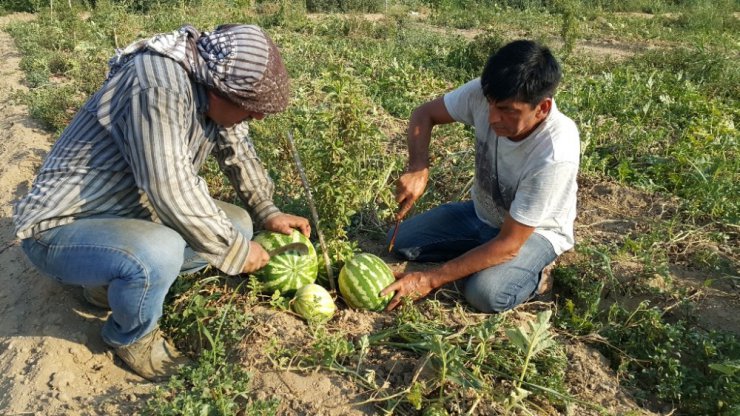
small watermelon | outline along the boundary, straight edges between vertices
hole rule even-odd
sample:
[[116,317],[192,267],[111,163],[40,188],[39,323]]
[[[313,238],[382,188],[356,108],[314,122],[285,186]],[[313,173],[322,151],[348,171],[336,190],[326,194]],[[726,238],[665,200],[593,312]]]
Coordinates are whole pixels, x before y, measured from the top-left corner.
[[395,281],[392,271],[384,261],[377,256],[367,253],[361,253],[346,262],[340,272],[338,281],[341,294],[348,305],[353,308],[379,311],[385,308],[392,298],[393,293],[383,297],[379,296],[380,291]]
[[295,242],[301,242],[306,244],[309,250],[308,254],[303,255],[293,252],[286,252],[272,257],[268,265],[254,273],[263,284],[265,291],[272,293],[277,290],[284,294],[293,292],[302,287],[315,281],[317,276],[318,268],[318,262],[316,252],[310,240],[298,231],[294,230],[291,235],[273,232],[262,232],[255,236],[254,241],[260,244],[268,251]]
[[428,407],[423,410],[422,416],[448,416],[449,414],[442,403],[434,403]]
[[293,310],[305,319],[309,321],[325,321],[331,319],[336,310],[336,306],[329,292],[324,288],[316,284],[308,284],[299,289],[295,295],[292,304]]

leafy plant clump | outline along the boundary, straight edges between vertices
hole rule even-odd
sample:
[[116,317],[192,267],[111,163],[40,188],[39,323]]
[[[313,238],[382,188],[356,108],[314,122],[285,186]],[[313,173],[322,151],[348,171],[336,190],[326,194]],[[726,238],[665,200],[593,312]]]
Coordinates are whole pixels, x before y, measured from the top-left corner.
[[180,278],[169,295],[173,299],[161,324],[175,339],[183,351],[195,351],[199,355],[193,364],[185,367],[164,386],[158,388],[144,410],[146,414],[159,415],[181,415],[186,414],[223,415],[241,414],[256,415],[275,415],[279,400],[256,400],[251,397],[251,374],[233,359],[231,351],[235,344],[241,340],[251,321],[250,314],[244,312],[245,306],[255,302],[259,287],[255,281],[250,282],[255,296],[247,297],[239,296],[240,286],[230,290],[224,290],[224,286],[218,277],[205,277],[199,274],[189,279]]

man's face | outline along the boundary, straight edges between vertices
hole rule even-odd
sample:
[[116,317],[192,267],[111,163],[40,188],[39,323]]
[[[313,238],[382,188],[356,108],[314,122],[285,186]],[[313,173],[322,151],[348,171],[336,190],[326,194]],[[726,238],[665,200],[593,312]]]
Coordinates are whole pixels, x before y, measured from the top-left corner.
[[541,102],[533,106],[528,103],[511,99],[499,101],[489,101],[489,124],[497,135],[507,137],[513,141],[517,141],[526,138],[548,115],[552,105],[552,98],[544,98]]
[[204,114],[217,124],[224,127],[230,127],[243,121],[260,120],[265,117],[265,113],[256,112],[245,109],[226,98],[208,89],[209,106],[208,111]]

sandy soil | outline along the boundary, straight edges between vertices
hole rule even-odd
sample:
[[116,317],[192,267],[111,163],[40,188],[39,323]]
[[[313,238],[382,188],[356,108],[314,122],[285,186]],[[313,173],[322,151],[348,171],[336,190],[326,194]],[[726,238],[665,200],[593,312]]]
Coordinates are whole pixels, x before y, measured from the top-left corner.
[[29,118],[27,108],[13,100],[14,93],[25,90],[19,65],[20,57],[11,37],[1,29],[11,19],[31,19],[30,15],[0,16],[0,288],[0,411],[4,415],[126,414],[140,407],[142,396],[151,390],[151,385],[116,364],[98,333],[107,314],[85,303],[78,289],[64,287],[40,275],[25,258],[14,235],[12,221],[12,201],[26,193],[37,169],[55,138]]
[[[64,287],[40,275],[26,260],[13,233],[11,202],[26,192],[54,137],[31,120],[27,108],[14,100],[14,93],[25,91],[19,66],[20,57],[11,38],[2,28],[11,19],[31,19],[31,15],[13,15],[0,18],[0,205],[0,314],[0,415],[121,415],[138,413],[154,386],[124,369],[99,338],[99,331],[107,314],[85,303],[78,288]],[[305,324],[291,315],[273,310],[250,310],[255,317],[255,329],[243,342],[239,358],[255,375],[253,386],[256,398],[279,398],[281,414],[365,415],[376,413],[371,405],[357,405],[366,398],[360,388],[331,374],[275,371],[265,359],[261,349],[276,337],[296,343],[306,342],[308,335]],[[579,237],[619,239],[631,232],[639,232],[640,224],[650,218],[670,215],[669,202],[609,183],[583,183]],[[625,391],[602,355],[582,342],[564,340],[569,361],[567,377],[571,393],[582,400],[598,403],[612,414],[623,414],[634,410],[638,414],[651,414],[640,409]],[[704,276],[699,276],[679,262],[672,271],[675,282],[696,288],[701,322],[710,327],[721,327],[740,334],[736,313],[740,310],[737,287],[730,285],[703,288]],[[330,326],[340,329],[351,329],[358,334],[372,332],[387,323],[388,315],[341,310]],[[374,368],[379,377],[404,379],[419,363],[393,352],[377,359]],[[531,316],[530,306],[514,312],[524,319]],[[596,412],[575,406],[572,414],[591,414]],[[629,279],[629,267],[616,270],[625,279]],[[395,264],[395,268],[406,268],[407,264]]]

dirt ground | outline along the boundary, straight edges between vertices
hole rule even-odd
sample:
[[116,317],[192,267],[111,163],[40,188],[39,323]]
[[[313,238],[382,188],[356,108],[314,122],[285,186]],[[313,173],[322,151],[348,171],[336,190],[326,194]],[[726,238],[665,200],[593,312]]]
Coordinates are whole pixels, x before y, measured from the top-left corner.
[[[11,202],[27,192],[36,171],[55,138],[29,118],[27,108],[14,99],[15,93],[25,91],[18,53],[10,36],[1,29],[12,19],[32,19],[30,15],[17,14],[0,18],[0,288],[0,415],[125,415],[139,413],[154,385],[127,371],[100,339],[99,332],[107,313],[85,303],[78,288],[64,287],[40,275],[25,258],[13,233]],[[260,347],[277,335],[283,338],[294,337],[297,343],[307,335],[304,323],[288,314],[266,310],[253,312],[265,322],[244,341],[242,361],[256,373],[253,385],[257,398],[280,398],[280,414],[367,415],[376,413],[370,404],[358,404],[367,399],[359,388],[329,374],[271,371],[259,353]],[[653,197],[609,183],[584,183],[578,233],[595,238],[619,238],[650,215],[669,215]],[[652,414],[640,409],[622,387],[603,356],[585,344],[575,341],[565,341],[569,364],[567,378],[572,394],[582,400],[598,403],[613,414],[623,414],[632,410],[639,414]],[[705,278],[686,267],[677,266],[672,272],[677,283],[694,287],[703,325],[740,332],[737,316],[740,303],[737,287],[729,283],[718,287],[703,288]],[[358,333],[367,333],[383,325],[388,316],[341,310],[331,325],[352,329]],[[378,364],[378,369],[393,364],[385,373],[409,374],[418,363],[404,361],[404,357],[387,357],[389,361]],[[576,407],[573,414],[589,414],[594,411]],[[514,312],[525,318],[532,314],[525,308]]]

